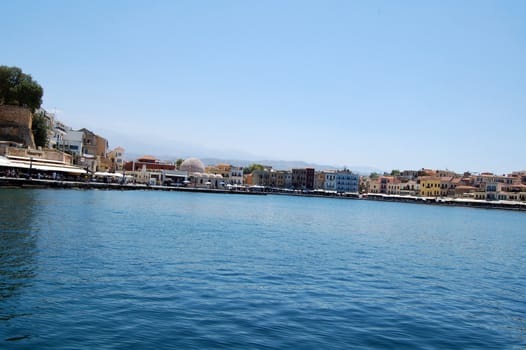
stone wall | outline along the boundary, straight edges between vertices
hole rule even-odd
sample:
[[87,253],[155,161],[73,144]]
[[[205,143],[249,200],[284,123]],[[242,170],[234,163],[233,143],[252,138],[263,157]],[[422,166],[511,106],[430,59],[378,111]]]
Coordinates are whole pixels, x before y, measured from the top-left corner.
[[32,113],[28,108],[16,106],[4,105],[0,105],[0,141],[10,141],[23,144],[28,147],[35,148],[35,144],[33,134],[31,129],[32,121]]
[[29,159],[32,158],[36,161],[48,161],[60,163],[68,165],[73,165],[73,159],[72,155],[59,151],[50,149],[42,150],[31,149],[23,148],[11,147],[5,144],[0,144],[0,155],[7,157],[13,157]]

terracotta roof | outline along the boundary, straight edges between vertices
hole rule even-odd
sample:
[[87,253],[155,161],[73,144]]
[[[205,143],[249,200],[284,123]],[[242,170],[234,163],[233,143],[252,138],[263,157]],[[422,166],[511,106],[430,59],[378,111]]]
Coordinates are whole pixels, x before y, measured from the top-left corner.
[[472,186],[468,186],[460,185],[462,186],[457,186],[456,189],[459,190],[476,190],[477,188]]
[[422,182],[422,180],[426,181],[429,180],[433,180],[440,181],[441,179],[440,177],[432,176],[420,176],[419,178]]
[[137,159],[150,160],[156,160],[158,159],[151,155],[144,155],[140,157]]
[[443,181],[451,181],[455,178],[451,176],[446,176],[444,177],[440,177],[440,180]]
[[431,169],[422,169],[421,171],[429,175],[433,175],[436,174],[436,171],[435,171]]

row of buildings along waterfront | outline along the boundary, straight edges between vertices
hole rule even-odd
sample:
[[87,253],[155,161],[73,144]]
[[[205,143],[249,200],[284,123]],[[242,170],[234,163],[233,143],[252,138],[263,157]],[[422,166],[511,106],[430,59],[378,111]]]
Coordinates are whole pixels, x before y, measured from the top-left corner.
[[461,174],[446,170],[420,169],[422,170],[406,170],[395,176],[386,175],[373,177],[369,176],[361,178],[361,192],[367,193],[408,196],[416,196],[436,198],[440,197],[459,198],[466,198],[484,200],[526,201],[526,171],[520,171],[505,175],[497,175],[489,173],[472,174],[468,172]]
[[407,196],[464,198],[490,200],[526,201],[526,171],[502,175],[487,173],[474,174],[468,173],[458,174],[452,171],[427,169],[411,170],[376,176],[361,176],[349,170],[318,170],[309,167],[284,170],[274,169],[270,166],[261,166],[249,173],[244,173],[244,167],[228,164],[205,165],[198,158],[188,158],[181,163],[173,161],[162,161],[153,156],[143,156],[133,160],[125,160],[125,149],[119,146],[111,150],[107,139],[85,128],[74,129],[58,120],[55,115],[42,110],[48,125],[48,143],[46,147],[36,149],[30,136],[31,114],[26,108],[11,106],[0,106],[0,175],[8,169],[33,170],[45,173],[57,172],[76,177],[81,180],[96,178],[112,181],[164,186],[183,186],[201,188],[240,188],[254,186],[270,190],[323,191],[327,193],[363,193]]
[[497,175],[490,173],[473,174],[469,173],[458,174],[452,171],[424,169],[416,170],[406,170],[394,175],[361,176],[349,170],[317,170],[313,168],[299,168],[287,170],[280,170],[267,166],[245,175],[242,167],[226,164],[206,166],[198,159],[191,157],[178,166],[173,163],[160,161],[149,155],[133,161],[129,161],[124,164],[124,172],[133,176],[133,181],[155,185],[170,185],[209,188],[223,188],[247,186],[255,186],[271,190],[299,190],[304,192],[321,191],[328,193],[378,194],[435,198],[441,197],[491,200],[526,201],[526,170],[505,175]]
[[244,174],[244,167],[227,164],[221,164],[206,166],[198,158],[188,158],[178,166],[172,162],[162,162],[152,156],[143,156],[135,160],[125,162],[123,168],[124,173],[132,177],[134,182],[155,185],[183,186],[213,188],[223,188],[249,186],[257,186],[262,188],[305,191],[322,190],[338,193],[359,193],[360,176],[348,170],[317,171],[313,168],[300,168],[288,170],[276,170],[269,166]]

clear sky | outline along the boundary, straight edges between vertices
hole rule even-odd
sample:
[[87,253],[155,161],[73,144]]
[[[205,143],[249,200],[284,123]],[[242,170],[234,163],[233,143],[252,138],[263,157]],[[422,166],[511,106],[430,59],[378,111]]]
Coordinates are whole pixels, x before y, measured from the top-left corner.
[[20,67],[44,87],[44,107],[75,129],[85,127],[109,139],[110,147],[121,145],[130,152],[182,156],[229,156],[235,158],[302,160],[324,164],[375,167],[386,170],[432,168],[456,170],[506,172],[526,169],[526,1],[194,1],[52,1],[2,0],[0,28],[1,29],[0,64]]

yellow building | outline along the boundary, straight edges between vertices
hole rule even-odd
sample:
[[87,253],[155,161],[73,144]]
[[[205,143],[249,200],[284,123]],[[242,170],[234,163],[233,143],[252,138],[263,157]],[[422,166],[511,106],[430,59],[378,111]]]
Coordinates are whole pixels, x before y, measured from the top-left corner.
[[441,194],[441,180],[439,177],[429,176],[423,176],[419,178],[420,180],[420,195],[426,197],[439,197]]

